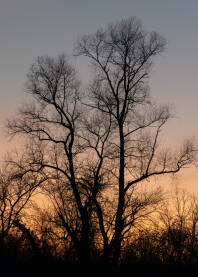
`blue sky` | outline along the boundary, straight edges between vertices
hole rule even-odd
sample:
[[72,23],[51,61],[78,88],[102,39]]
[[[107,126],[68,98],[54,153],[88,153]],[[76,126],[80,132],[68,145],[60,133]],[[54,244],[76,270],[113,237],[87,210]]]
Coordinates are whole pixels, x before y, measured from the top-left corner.
[[[197,105],[198,101],[198,93],[197,89],[198,73],[198,1],[194,0],[92,0],[0,0],[0,115],[1,119],[0,126],[3,126],[4,120],[14,113],[24,98],[24,86],[26,75],[31,64],[38,55],[48,55],[53,56],[65,52],[71,55],[74,44],[78,37],[84,34],[95,32],[98,28],[103,27],[110,22],[132,16],[136,16],[141,19],[145,29],[157,31],[167,39],[166,51],[157,61],[151,77],[151,94],[160,102],[173,104],[177,118],[169,124],[167,138],[175,145],[186,137],[198,136],[198,129],[197,125],[198,113]],[[85,80],[89,73],[87,66],[83,63],[79,63],[80,76]],[[1,149],[6,149],[6,139],[0,134]]]

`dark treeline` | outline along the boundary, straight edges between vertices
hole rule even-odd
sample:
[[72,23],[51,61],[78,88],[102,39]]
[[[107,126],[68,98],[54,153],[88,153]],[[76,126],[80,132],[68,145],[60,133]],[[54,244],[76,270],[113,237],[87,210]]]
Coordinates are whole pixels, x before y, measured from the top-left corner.
[[[161,189],[154,184],[159,176],[175,174],[185,167],[191,166],[196,160],[196,148],[192,141],[188,140],[178,149],[172,149],[163,143],[161,134],[172,115],[170,107],[156,104],[150,96],[149,79],[154,59],[164,51],[165,39],[155,32],[148,32],[143,29],[140,21],[133,17],[109,25],[104,29],[99,29],[95,34],[85,35],[76,42],[73,55],[87,58],[93,68],[89,84],[83,86],[73,65],[70,64],[66,55],[60,55],[55,58],[47,57],[38,57],[31,67],[27,75],[26,92],[32,96],[31,100],[20,108],[17,115],[6,124],[9,135],[24,139],[24,149],[18,154],[9,154],[1,170],[0,195],[0,245],[2,260],[13,261],[18,268],[34,272],[39,268],[50,273],[55,272],[83,270],[90,273],[106,269],[116,272],[130,269],[132,273],[155,269],[169,265],[174,270],[177,266],[196,267],[197,233],[197,198],[188,199],[184,193],[175,192],[176,201],[169,202]],[[37,204],[44,198],[46,206]]]
[[[93,227],[91,237],[90,261],[83,264],[68,234],[64,221],[54,206],[44,208],[39,207],[36,203],[31,203],[31,206],[24,210],[23,215],[15,217],[1,247],[0,258],[1,256],[1,269],[10,274],[27,274],[30,276],[54,276],[73,274],[99,275],[104,274],[127,274],[143,276],[150,274],[154,274],[162,276],[173,275],[178,273],[186,275],[198,273],[198,231],[197,227],[198,221],[198,197],[190,194],[186,191],[175,187],[171,193],[164,194],[157,203],[152,203],[137,212],[135,220],[130,232],[124,240],[122,245],[119,264],[115,267],[111,262],[103,259],[103,253],[102,240],[100,243],[97,226]],[[159,189],[157,196],[159,198]]]

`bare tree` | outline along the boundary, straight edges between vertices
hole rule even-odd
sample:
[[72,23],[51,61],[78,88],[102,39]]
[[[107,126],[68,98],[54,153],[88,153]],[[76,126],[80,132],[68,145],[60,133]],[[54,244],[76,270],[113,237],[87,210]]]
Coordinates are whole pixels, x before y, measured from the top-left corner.
[[197,259],[197,248],[198,244],[197,230],[198,216],[197,196],[191,194],[185,190],[177,186],[173,189],[169,198],[165,202],[159,210],[159,215],[158,222],[160,222],[159,232],[160,236],[161,244],[161,248],[166,260],[170,259],[174,262],[192,262]]
[[[35,101],[31,104],[26,106],[20,110],[19,117],[15,120],[8,121],[8,127],[12,134],[20,133],[30,137],[31,143],[29,150],[29,168],[27,167],[26,172],[45,172],[50,178],[56,180],[58,174],[64,178],[65,186],[69,189],[76,206],[78,215],[80,218],[81,236],[76,245],[80,258],[84,261],[88,260],[89,256],[89,220],[85,196],[78,181],[78,176],[81,168],[77,166],[82,150],[77,137],[80,126],[79,119],[81,113],[79,103],[81,95],[79,84],[75,70],[67,61],[65,55],[61,55],[54,59],[47,57],[39,57],[31,68],[28,75],[27,88],[29,93],[34,97]],[[68,225],[68,231],[74,240],[73,232],[69,231]]]
[[[64,54],[56,58],[44,57],[39,57],[32,66],[28,75],[27,87],[28,91],[34,98],[34,102],[25,106],[20,110],[18,118],[8,121],[8,127],[11,134],[23,134],[31,139],[31,145],[27,148],[29,161],[23,174],[32,173],[41,173],[48,177],[56,188],[53,196],[59,216],[75,246],[81,260],[85,262],[89,261],[93,226],[97,225],[103,242],[104,252],[113,254],[113,263],[118,265],[123,239],[129,233],[137,214],[148,206],[157,204],[160,198],[157,192],[135,198],[133,192],[136,185],[154,176],[175,173],[192,162],[194,158],[194,148],[190,141],[184,144],[181,150],[172,153],[160,146],[159,140],[161,131],[172,115],[168,106],[157,106],[150,99],[148,80],[154,57],[158,55],[164,50],[165,40],[155,32],[145,32],[137,18],[130,18],[110,25],[105,29],[100,29],[93,35],[84,36],[77,44],[75,51],[76,55],[82,55],[88,57],[95,69],[95,75],[92,81],[83,97],[75,69],[68,62]],[[113,210],[108,214],[108,206],[113,202]],[[67,207],[64,209],[65,202]]]
[[41,176],[32,174],[31,173],[24,175],[20,167],[16,165],[16,163],[12,164],[7,162],[5,168],[1,170],[0,175],[0,247],[3,249],[6,239],[10,232],[15,226],[15,222],[24,217],[24,210],[28,207],[29,203],[35,192],[37,187],[39,187],[45,180],[45,178],[41,178]]
[[166,106],[157,107],[152,102],[149,96],[149,91],[148,80],[154,57],[159,55],[164,50],[165,40],[155,32],[148,32],[144,31],[139,20],[135,18],[129,18],[108,26],[107,28],[98,30],[95,34],[83,36],[78,42],[75,49],[75,54],[87,57],[91,62],[94,67],[95,75],[89,89],[88,101],[84,103],[86,106],[108,118],[111,123],[111,138],[110,143],[112,147],[106,158],[108,160],[113,160],[116,165],[116,170],[111,175],[117,178],[118,194],[115,227],[113,239],[114,263],[117,264],[119,260],[122,238],[125,230],[124,215],[125,206],[128,191],[136,184],[153,176],[178,172],[183,167],[191,163],[193,159],[194,150],[192,145],[189,141],[178,153],[171,154],[167,151],[160,149],[159,144],[160,131],[171,117],[170,109]]

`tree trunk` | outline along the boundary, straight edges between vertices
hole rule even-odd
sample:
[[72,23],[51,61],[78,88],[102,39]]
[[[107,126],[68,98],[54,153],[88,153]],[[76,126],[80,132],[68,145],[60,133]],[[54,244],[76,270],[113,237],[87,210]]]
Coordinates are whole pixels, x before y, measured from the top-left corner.
[[79,248],[79,253],[80,263],[84,266],[90,264],[91,260],[90,242],[90,227],[89,220],[86,215],[86,210],[84,213],[84,219],[82,221],[82,230],[80,243]]
[[122,236],[123,226],[123,222],[124,202],[125,195],[124,188],[124,170],[125,166],[124,149],[124,142],[123,127],[121,124],[119,129],[120,133],[120,158],[119,177],[119,195],[117,211],[115,225],[115,229],[113,247],[113,263],[115,266],[118,265],[120,256],[121,248]]

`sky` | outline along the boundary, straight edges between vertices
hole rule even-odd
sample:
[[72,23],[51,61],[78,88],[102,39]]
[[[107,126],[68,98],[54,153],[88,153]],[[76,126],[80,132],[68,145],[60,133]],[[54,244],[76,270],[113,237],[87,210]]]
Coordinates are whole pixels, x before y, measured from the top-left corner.
[[[143,28],[149,31],[155,30],[166,38],[167,42],[166,50],[161,57],[157,59],[150,79],[151,94],[156,101],[163,104],[167,103],[172,105],[176,116],[170,123],[166,130],[165,136],[173,148],[179,146],[185,138],[192,137],[198,140],[198,128],[197,124],[198,114],[198,93],[197,89],[198,73],[198,0],[96,0],[0,0],[0,141],[1,145],[0,155],[4,154],[12,144],[5,135],[5,121],[16,113],[17,109],[26,98],[24,86],[27,72],[37,56],[48,55],[52,57],[62,53],[72,54],[74,44],[81,35],[93,33],[99,28],[104,27],[109,23],[128,17],[135,16],[142,20]],[[184,173],[182,182],[188,182],[188,186],[198,189],[198,168]],[[79,74],[84,82],[89,77],[89,69],[85,63],[74,61],[78,64]]]

